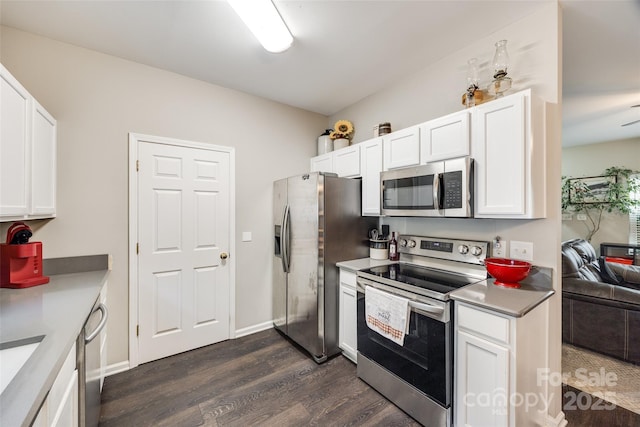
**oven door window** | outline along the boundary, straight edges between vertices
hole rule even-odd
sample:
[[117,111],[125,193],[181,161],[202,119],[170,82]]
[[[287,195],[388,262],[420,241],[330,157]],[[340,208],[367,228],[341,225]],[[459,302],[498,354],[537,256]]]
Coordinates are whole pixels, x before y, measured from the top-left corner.
[[383,182],[384,187],[383,194],[383,208],[388,209],[419,210],[430,210],[435,209],[434,204],[433,190],[434,182],[434,175],[425,175],[423,176],[385,180]]
[[409,331],[405,338],[403,347],[397,344],[368,328],[365,319],[365,302],[364,293],[358,292],[358,311],[357,338],[358,352],[415,387],[445,407],[449,407],[451,403],[451,384],[452,366],[451,359],[452,355],[450,346],[452,340],[450,323],[444,323],[412,311],[410,317]]

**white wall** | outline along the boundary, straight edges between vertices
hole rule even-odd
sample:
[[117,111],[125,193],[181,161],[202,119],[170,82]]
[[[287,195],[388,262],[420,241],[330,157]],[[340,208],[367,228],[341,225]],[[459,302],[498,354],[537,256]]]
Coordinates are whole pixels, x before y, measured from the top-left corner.
[[[236,147],[236,254],[230,254],[236,258],[236,329],[248,328],[271,320],[271,184],[276,179],[308,171],[310,157],[316,154],[316,137],[325,129],[326,117],[164,71],[12,29],[1,27],[0,61],[58,121],[58,218],[34,224],[34,238],[44,241],[44,258],[110,253],[114,258],[114,266],[109,282],[109,365],[128,360],[128,132],[134,132]],[[241,242],[241,231],[252,231],[253,242]]]
[[[607,168],[614,166],[623,167],[634,170],[640,170],[640,137],[622,140],[564,148],[562,152],[562,176],[575,177],[600,176]],[[600,242],[612,242],[627,243],[629,236],[629,215],[614,213],[605,213],[602,221],[600,230],[594,235],[591,242],[598,253]],[[587,231],[583,221],[578,221],[574,214],[572,220],[562,221],[562,241],[574,238],[585,238]]]
[[[394,131],[463,109],[460,98],[466,86],[466,63],[469,58],[476,57],[480,64],[481,86],[489,83],[492,73],[489,66],[495,51],[494,42],[507,38],[511,63],[509,74],[513,80],[512,92],[530,87],[536,95],[547,101],[546,140],[547,218],[538,220],[423,219],[385,218],[384,222],[390,224],[392,230],[426,235],[475,238],[489,240],[498,235],[507,240],[529,241],[534,243],[534,264],[553,268],[555,294],[551,301],[549,319],[549,367],[556,372],[561,371],[560,248],[560,203],[561,113],[561,13],[556,4],[548,4],[537,13],[519,21],[487,37],[479,37],[476,42],[459,51],[453,53],[418,73],[339,112],[331,117],[331,123],[338,119],[350,119],[357,128],[354,141],[359,142],[371,138],[373,125],[389,120]],[[549,413],[554,416],[560,412],[560,390],[558,386],[549,388],[553,403]]]

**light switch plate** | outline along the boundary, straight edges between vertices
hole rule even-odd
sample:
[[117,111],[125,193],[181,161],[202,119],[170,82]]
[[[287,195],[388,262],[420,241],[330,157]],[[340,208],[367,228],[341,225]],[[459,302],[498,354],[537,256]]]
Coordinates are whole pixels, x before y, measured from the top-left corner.
[[521,260],[529,261],[533,261],[533,243],[531,242],[511,241],[510,258]]
[[252,233],[250,232],[242,232],[242,240],[243,242],[247,242],[252,241]]

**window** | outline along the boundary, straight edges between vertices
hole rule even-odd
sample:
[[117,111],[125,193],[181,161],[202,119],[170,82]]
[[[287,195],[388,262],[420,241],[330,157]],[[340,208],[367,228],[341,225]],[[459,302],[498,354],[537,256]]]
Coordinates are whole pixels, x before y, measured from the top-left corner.
[[[629,215],[630,224],[629,237],[629,243],[635,245],[640,244],[640,206],[635,206],[632,210]],[[640,189],[638,189],[629,196],[636,200],[640,200]],[[636,182],[640,181],[640,174],[631,175],[630,179],[636,180]]]

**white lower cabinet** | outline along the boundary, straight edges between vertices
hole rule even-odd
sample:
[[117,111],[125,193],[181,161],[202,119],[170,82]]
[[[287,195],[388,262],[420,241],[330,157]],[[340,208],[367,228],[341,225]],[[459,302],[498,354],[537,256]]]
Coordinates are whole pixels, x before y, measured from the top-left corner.
[[76,368],[76,345],[74,344],[67,356],[53,384],[32,425],[39,426],[77,427],[79,422],[78,405],[78,371]]
[[546,368],[548,317],[548,302],[544,302],[523,317],[512,317],[462,303],[456,302],[455,316],[454,413],[455,426],[482,427],[505,427],[545,425],[548,399],[546,377],[543,372]]
[[[100,345],[100,391],[102,391],[104,380],[106,376],[107,346],[107,325],[105,325],[99,335]],[[107,292],[108,284],[106,282],[101,291],[100,296],[100,302],[106,306],[107,306]]]
[[356,275],[355,273],[344,269],[340,269],[339,304],[339,347],[343,350],[343,355],[355,363],[357,363],[357,304]]

